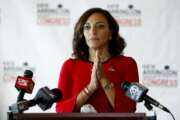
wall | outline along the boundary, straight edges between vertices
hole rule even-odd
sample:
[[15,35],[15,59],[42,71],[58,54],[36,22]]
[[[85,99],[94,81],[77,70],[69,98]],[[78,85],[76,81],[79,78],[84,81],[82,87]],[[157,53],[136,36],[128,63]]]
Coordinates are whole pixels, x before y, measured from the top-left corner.
[[[178,48],[180,36],[180,22],[179,0],[153,0],[149,1],[139,0],[79,0],[75,2],[74,0],[4,0],[0,0],[0,89],[1,93],[0,106],[0,119],[5,120],[8,109],[8,106],[15,102],[18,94],[18,92],[14,87],[17,75],[22,75],[24,70],[28,68],[33,69],[34,75],[35,87],[32,94],[26,94],[25,99],[32,99],[40,87],[47,86],[53,88],[57,87],[57,83],[60,69],[64,60],[71,56],[72,48],[71,43],[74,25],[81,14],[87,9],[93,7],[101,7],[109,10],[116,18],[120,26],[120,34],[127,40],[127,47],[125,50],[125,55],[134,57],[138,64],[140,78],[140,82],[149,88],[148,94],[170,109],[175,116],[177,120],[180,119],[180,114],[178,114],[180,110],[180,96],[176,94],[179,89],[180,91],[179,84],[180,58],[178,52],[180,48]],[[171,116],[159,109],[154,108],[158,117],[158,120],[170,120]],[[148,112],[144,107],[143,103],[139,103],[137,112]],[[33,107],[26,112],[43,112],[37,107]],[[44,112],[55,112],[53,105],[52,108]]]

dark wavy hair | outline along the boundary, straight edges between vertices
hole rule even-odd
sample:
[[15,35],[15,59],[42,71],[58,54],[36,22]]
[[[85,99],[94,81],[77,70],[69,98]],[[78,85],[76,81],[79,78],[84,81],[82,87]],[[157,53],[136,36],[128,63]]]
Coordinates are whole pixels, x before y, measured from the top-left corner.
[[113,17],[107,10],[100,8],[91,8],[84,12],[77,22],[74,29],[73,44],[72,42],[73,48],[73,54],[72,52],[73,57],[78,58],[76,59],[88,60],[89,56],[89,49],[86,43],[85,38],[83,34],[83,27],[90,15],[94,14],[92,13],[97,13],[97,12],[102,14],[103,15],[104,15],[108,22],[110,30],[112,34],[112,40],[109,41],[109,49],[108,47],[109,53],[113,56],[115,56],[123,54],[123,51],[126,46],[126,42],[125,41],[119,34],[119,26],[115,19]]

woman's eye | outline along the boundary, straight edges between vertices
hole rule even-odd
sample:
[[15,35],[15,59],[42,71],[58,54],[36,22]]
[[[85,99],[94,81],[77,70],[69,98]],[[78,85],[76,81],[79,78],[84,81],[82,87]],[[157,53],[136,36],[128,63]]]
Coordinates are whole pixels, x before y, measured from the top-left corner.
[[96,23],[95,25],[85,24],[83,27],[84,30],[90,30],[92,26],[93,27],[96,29],[104,29],[105,27],[105,25],[101,23]]
[[96,28],[104,28],[106,26],[103,24],[98,24],[97,23]]
[[84,27],[84,30],[89,30],[90,29],[90,25],[84,25],[83,29]]

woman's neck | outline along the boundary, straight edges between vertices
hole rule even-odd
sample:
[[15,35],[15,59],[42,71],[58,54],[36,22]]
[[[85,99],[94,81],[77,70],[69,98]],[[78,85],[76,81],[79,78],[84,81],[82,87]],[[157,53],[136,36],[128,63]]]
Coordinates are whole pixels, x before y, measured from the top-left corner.
[[[104,62],[110,58],[111,56],[111,55],[108,50],[109,49],[98,49],[100,61],[103,62]],[[94,62],[95,57],[96,55],[96,51],[98,50],[94,49],[89,49],[89,61]]]

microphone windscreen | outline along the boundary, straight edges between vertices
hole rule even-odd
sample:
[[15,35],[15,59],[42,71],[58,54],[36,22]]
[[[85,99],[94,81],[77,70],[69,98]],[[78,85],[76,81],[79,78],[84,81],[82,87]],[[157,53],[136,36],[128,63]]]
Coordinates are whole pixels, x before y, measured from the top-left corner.
[[24,73],[24,77],[32,78],[33,76],[33,72],[30,70],[25,70]]
[[121,88],[125,91],[127,91],[128,90],[130,85],[131,85],[128,81],[125,81],[121,84]]
[[62,94],[60,90],[56,88],[51,90],[47,87],[46,86],[42,88],[41,88],[36,95],[34,99],[35,100],[36,100],[38,105],[42,110],[46,110],[50,108],[54,102],[56,102],[60,100],[61,100],[62,96]]
[[55,88],[51,90],[54,95],[55,96],[53,101],[56,102],[60,101],[62,98],[62,92],[59,90],[61,89]]
[[122,86],[123,90],[125,91],[125,95],[129,97],[131,99],[137,102],[141,102],[146,94],[148,90],[146,87],[141,85],[141,84],[134,82],[131,83],[127,81],[126,81],[124,82],[123,82],[121,86]]

